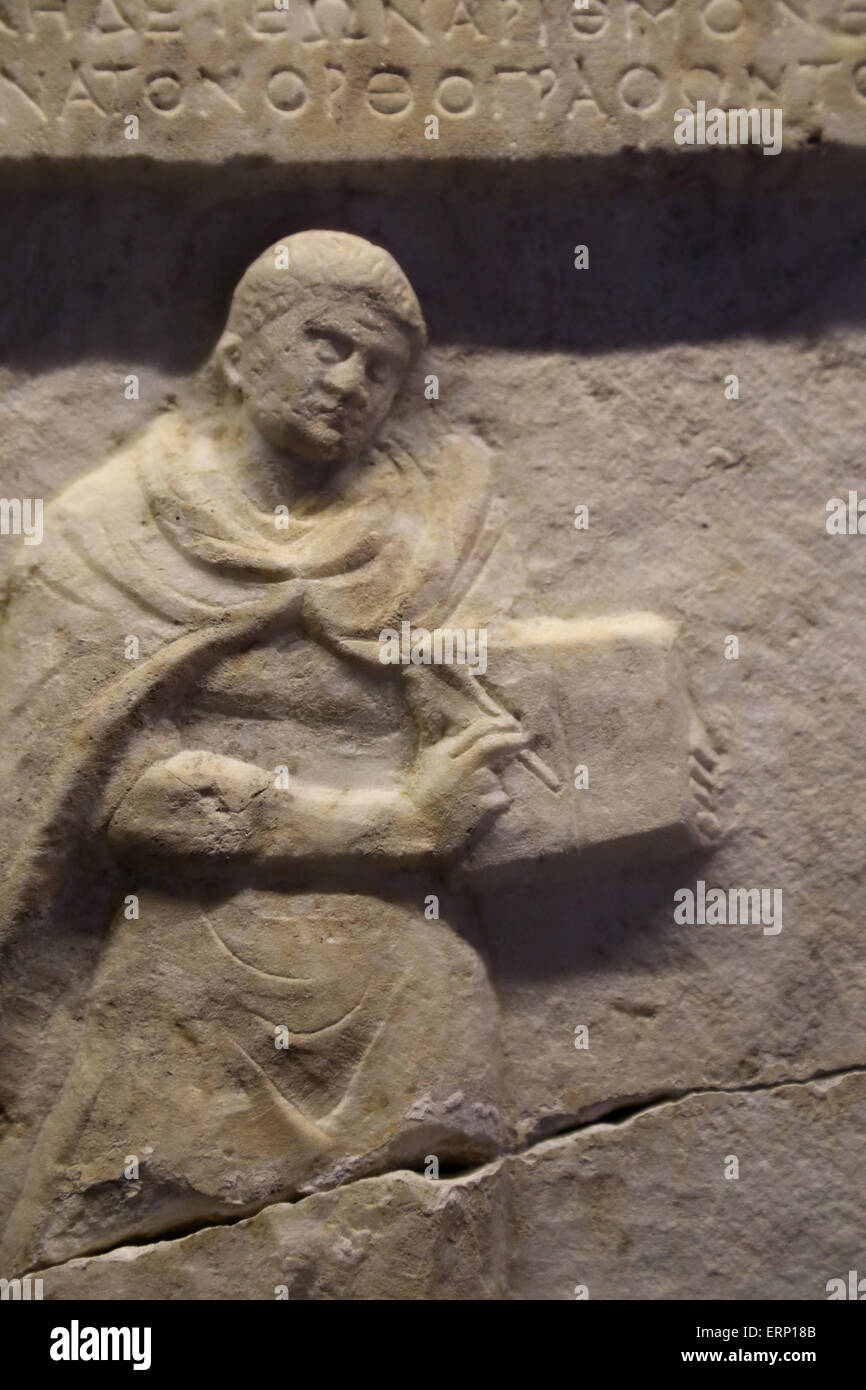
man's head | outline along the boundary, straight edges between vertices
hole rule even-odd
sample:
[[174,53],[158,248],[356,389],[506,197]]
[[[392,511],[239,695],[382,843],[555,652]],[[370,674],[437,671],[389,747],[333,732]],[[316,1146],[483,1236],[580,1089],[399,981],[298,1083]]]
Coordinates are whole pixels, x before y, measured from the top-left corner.
[[277,448],[320,463],[340,464],[357,456],[382,425],[411,362],[427,339],[423,316],[409,281],[388,253],[358,237],[338,232],[312,231],[295,234],[270,248],[250,266],[235,289],[226,330],[216,350],[225,378],[242,397],[247,414],[264,438]]

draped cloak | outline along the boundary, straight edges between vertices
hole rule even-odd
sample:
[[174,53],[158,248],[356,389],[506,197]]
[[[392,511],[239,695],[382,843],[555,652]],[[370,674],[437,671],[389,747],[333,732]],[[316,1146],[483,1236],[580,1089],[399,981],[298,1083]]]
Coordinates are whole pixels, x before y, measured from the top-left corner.
[[[173,713],[219,661],[298,632],[339,658],[381,675],[378,635],[386,627],[482,624],[493,615],[482,596],[491,573],[504,564],[502,515],[491,493],[488,450],[478,440],[451,434],[420,464],[408,450],[386,445],[371,455],[340,495],[280,526],[244,492],[219,441],[175,411],[160,417],[135,441],[69,488],[45,512],[43,546],[23,549],[7,585],[0,651],[6,772],[0,806],[13,846],[0,908],[1,941],[14,954],[16,940],[50,935],[76,914],[107,933],[76,1057],[33,1149],[24,1190],[8,1227],[4,1263],[21,1269],[265,1204],[344,1170],[360,1172],[382,1152],[415,1160],[429,1146],[489,1152],[497,1134],[493,1004],[478,955],[449,924],[423,920],[423,884],[411,909],[382,894],[238,889],[214,903],[188,902],[168,884],[142,889],[139,919],[128,920],[117,905],[131,887],[106,850],[105,825],[141,771],[164,755],[161,740]],[[282,1053],[273,1040],[282,1025],[291,1041]],[[123,1172],[128,1156],[136,1157],[137,1178]]]

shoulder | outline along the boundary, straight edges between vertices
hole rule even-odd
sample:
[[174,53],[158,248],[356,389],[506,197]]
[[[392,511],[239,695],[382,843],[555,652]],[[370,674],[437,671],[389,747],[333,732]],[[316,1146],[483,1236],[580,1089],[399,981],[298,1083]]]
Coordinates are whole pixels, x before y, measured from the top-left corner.
[[141,462],[154,456],[163,457],[171,443],[176,443],[179,431],[178,416],[166,413],[156,417],[139,433],[113,451],[102,464],[78,478],[58,495],[48,507],[47,514],[57,519],[91,517],[95,511],[115,511],[124,504],[142,506],[139,473]]
[[146,522],[147,504],[138,476],[138,464],[141,457],[160,451],[165,432],[165,416],[159,416],[134,437],[114,450],[103,463],[74,480],[44,507],[41,543],[37,546],[20,546],[7,571],[4,587],[7,595],[18,592],[29,577],[41,576],[65,581],[79,574],[81,563],[77,557],[84,551],[96,558],[110,547],[112,537],[126,535]]

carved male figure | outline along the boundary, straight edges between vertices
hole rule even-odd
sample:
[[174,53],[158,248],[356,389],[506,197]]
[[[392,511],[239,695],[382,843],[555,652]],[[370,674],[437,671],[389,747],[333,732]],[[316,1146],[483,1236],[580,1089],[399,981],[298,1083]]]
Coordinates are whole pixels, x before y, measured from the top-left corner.
[[495,1149],[499,1128],[494,1005],[480,955],[453,922],[424,918],[436,866],[477,837],[508,803],[497,775],[528,743],[518,723],[489,700],[477,703],[441,669],[382,665],[377,634],[406,620],[432,630],[463,612],[475,625],[487,615],[482,589],[504,538],[489,492],[487,449],[478,441],[449,435],[427,455],[377,439],[426,331],[412,287],[389,254],[351,235],[308,231],[264,253],[240,280],[215,358],[221,398],[197,419],[173,409],[47,509],[44,547],[23,553],[7,594],[5,715],[21,731],[5,811],[21,846],[3,908],[7,939],[74,916],[82,932],[106,933],[68,1073],[38,1138],[4,1247],[4,1267],[21,1269],[244,1211],[388,1161],[482,1157]]

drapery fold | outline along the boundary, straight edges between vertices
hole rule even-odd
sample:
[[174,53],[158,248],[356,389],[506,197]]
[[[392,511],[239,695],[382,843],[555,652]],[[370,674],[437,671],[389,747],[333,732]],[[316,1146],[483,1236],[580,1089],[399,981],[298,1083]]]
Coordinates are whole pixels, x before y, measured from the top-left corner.
[[[220,659],[293,627],[352,660],[378,661],[378,632],[403,620],[429,628],[446,621],[477,583],[502,532],[502,513],[491,499],[489,451],[479,440],[448,434],[422,466],[406,448],[384,444],[364,459],[338,495],[280,518],[259,508],[243,488],[224,435],[194,429],[180,411],[159,416],[135,441],[66,490],[46,509],[44,546],[23,549],[6,586],[0,649],[0,719],[8,755],[0,808],[16,845],[0,901],[0,943],[26,922],[47,922],[71,862],[84,882],[90,865],[107,869],[99,832],[143,767],[131,748],[133,738],[178,704],[202,673]],[[421,674],[436,683],[436,669]]]

